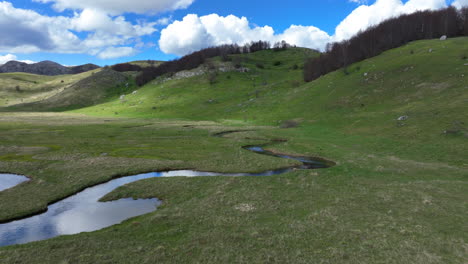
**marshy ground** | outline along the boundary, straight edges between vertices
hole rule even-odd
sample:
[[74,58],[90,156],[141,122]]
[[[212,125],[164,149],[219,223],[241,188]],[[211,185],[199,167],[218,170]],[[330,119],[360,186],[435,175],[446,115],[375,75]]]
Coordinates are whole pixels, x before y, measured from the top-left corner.
[[[95,118],[66,114],[23,113],[19,114],[1,114],[0,119],[0,165],[2,170],[30,176],[31,181],[1,193],[0,217],[3,221],[38,212],[51,202],[70,195],[84,188],[119,176],[166,169],[193,169],[222,172],[253,172],[296,164],[291,161],[252,153],[242,149],[243,145],[256,144],[279,138],[291,140],[271,147],[273,151],[324,157],[337,161],[339,166],[322,170],[298,170],[283,175],[268,177],[253,177],[163,178],[143,180],[120,188],[106,196],[105,201],[124,197],[161,199],[164,203],[157,211],[96,232],[55,238],[50,240],[0,249],[2,263],[52,262],[79,263],[96,262],[105,263],[148,262],[187,262],[195,258],[201,262],[260,262],[264,261],[305,263],[315,259],[324,262],[375,262],[398,263],[405,261],[416,263],[461,263],[466,256],[465,232],[466,206],[466,166],[431,160],[412,159],[410,155],[384,154],[373,147],[377,142],[338,133],[320,133],[320,127],[309,126],[289,129],[261,126],[230,126],[209,122]],[[213,133],[239,129],[248,131],[213,138]]]

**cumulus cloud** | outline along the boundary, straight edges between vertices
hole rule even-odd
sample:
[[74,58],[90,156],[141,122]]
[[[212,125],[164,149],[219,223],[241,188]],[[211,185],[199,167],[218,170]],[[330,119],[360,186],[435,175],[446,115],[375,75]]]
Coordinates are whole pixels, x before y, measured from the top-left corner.
[[7,55],[0,56],[0,65],[5,63],[9,61],[15,60],[18,58],[15,55],[11,54],[5,54]]
[[33,1],[44,3],[53,3],[54,8],[59,11],[63,11],[66,9],[78,10],[91,9],[101,10],[110,14],[116,15],[124,13],[136,13],[140,14],[149,13],[155,13],[187,8],[195,1],[193,0],[134,0],[130,1],[126,0],[35,0]]
[[403,14],[407,14],[422,10],[433,10],[446,7],[446,3],[445,0],[410,0],[404,4],[401,0],[377,0],[373,5],[362,5],[357,8],[349,15],[337,26],[333,40],[338,41],[348,39],[356,34],[360,31],[372,26],[376,25],[383,21]]
[[200,17],[194,14],[189,14],[180,21],[176,21],[161,31],[161,36],[159,41],[160,49],[164,52],[179,55],[184,55],[203,48],[225,44],[238,44],[242,45],[252,41],[265,40],[263,41],[277,42],[283,40],[289,41],[289,43],[311,48],[322,49],[330,38],[327,33],[315,27],[298,26],[294,25],[289,28],[280,34],[276,34],[272,27],[268,26],[260,27],[259,26],[251,27],[249,21],[244,17],[241,18],[231,15],[225,17],[214,14]]
[[4,64],[9,61],[18,61],[30,64],[35,63],[34,61],[28,60],[18,60],[16,55],[12,54],[5,54],[7,55],[0,56],[0,65]]
[[80,32],[91,32],[83,42],[84,46],[92,48],[114,45],[121,45],[130,39],[153,34],[156,30],[155,26],[158,22],[133,24],[125,20],[124,16],[111,17],[102,11],[90,9],[85,9],[70,20],[70,29]]
[[109,47],[98,53],[98,57],[102,59],[112,59],[122,57],[126,57],[134,55],[136,52],[136,50],[132,47]]
[[51,17],[43,16],[33,11],[14,8],[12,4],[8,2],[0,2],[0,37],[0,51],[17,52],[54,51],[52,50],[69,50],[73,51],[80,40],[65,27],[69,24],[69,19],[61,16],[55,17]]
[[452,5],[456,7],[457,8],[468,7],[468,0],[457,0],[455,1],[454,1]]
[[[41,51],[61,53],[81,53],[94,55],[103,54],[100,58],[115,58],[116,55],[108,55],[113,50],[109,47],[127,46],[132,43],[136,45],[141,41],[139,37],[150,35],[156,31],[155,26],[160,22],[140,22],[133,24],[127,21],[124,16],[112,16],[103,11],[96,9],[85,9],[80,12],[75,12],[72,17],[56,16],[45,16],[30,10],[15,8],[10,2],[0,2],[0,35],[5,37],[0,38],[0,52],[23,53],[28,53]],[[130,54],[127,49],[119,49],[121,55]],[[84,33],[80,38],[73,32],[79,32]]]

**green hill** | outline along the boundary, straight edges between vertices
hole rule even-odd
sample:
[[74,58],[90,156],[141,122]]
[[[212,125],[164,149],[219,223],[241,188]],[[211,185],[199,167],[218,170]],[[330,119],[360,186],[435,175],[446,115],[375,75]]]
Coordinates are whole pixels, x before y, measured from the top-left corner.
[[50,76],[38,75],[26,73],[0,73],[0,107],[9,106],[22,103],[26,103],[43,100],[60,92],[67,87],[84,78],[89,76],[94,72],[87,72],[79,74],[73,75]]
[[[370,135],[384,135],[393,138],[411,138],[419,141],[434,140],[447,136],[466,140],[468,119],[468,68],[467,64],[468,38],[458,38],[445,41],[434,40],[413,42],[403,47],[389,51],[377,57],[354,64],[345,69],[327,75],[310,83],[303,83],[301,67],[305,57],[312,55],[303,49],[291,49],[281,52],[265,51],[244,55],[232,56],[233,60],[239,62],[250,71],[246,72],[231,71],[227,72],[214,71],[190,78],[167,81],[162,78],[140,89],[137,94],[127,96],[125,100],[115,100],[104,104],[78,110],[77,112],[100,116],[115,115],[129,117],[181,118],[196,120],[241,120],[251,124],[279,125],[286,120],[300,120],[305,127],[311,124],[319,124],[352,133]],[[408,116],[408,120],[396,121],[403,116]]]
[[80,108],[101,103],[112,98],[117,98],[122,94],[129,91],[133,91],[134,87],[132,79],[125,74],[104,68],[76,75],[66,75],[55,77],[47,77],[36,75],[22,73],[4,74],[0,74],[0,85],[4,85],[10,88],[0,90],[3,93],[4,103],[8,108],[1,109],[5,111],[59,111]]

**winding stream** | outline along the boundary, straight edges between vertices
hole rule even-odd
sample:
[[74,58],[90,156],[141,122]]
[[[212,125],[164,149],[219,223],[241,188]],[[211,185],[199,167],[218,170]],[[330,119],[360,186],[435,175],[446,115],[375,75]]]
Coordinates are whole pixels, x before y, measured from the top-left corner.
[[108,202],[99,202],[100,198],[115,189],[126,184],[144,179],[158,177],[168,177],[183,176],[188,177],[211,176],[268,176],[281,174],[298,169],[315,169],[332,167],[334,163],[320,159],[278,154],[262,149],[267,144],[258,146],[245,146],[244,149],[260,154],[300,161],[302,165],[256,173],[220,173],[185,170],[179,170],[149,173],[119,178],[87,189],[72,196],[48,206],[47,212],[34,216],[0,225],[0,246],[20,244],[47,239],[63,235],[68,235],[99,230],[122,222],[127,219],[154,211],[162,203],[157,199],[124,199]]
[[0,174],[0,191],[4,191],[5,190],[13,187],[19,184],[25,182],[30,180],[27,177],[18,175],[8,174]]

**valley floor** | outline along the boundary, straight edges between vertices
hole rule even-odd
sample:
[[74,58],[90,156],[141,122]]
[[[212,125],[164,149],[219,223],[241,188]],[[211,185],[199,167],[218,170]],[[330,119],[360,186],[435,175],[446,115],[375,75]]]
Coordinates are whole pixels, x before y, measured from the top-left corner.
[[[384,133],[374,134],[350,128],[338,129],[332,121],[304,122],[298,127],[285,129],[271,126],[257,126],[226,120],[222,122],[88,117],[84,115],[48,113],[0,113],[0,171],[26,175],[32,180],[0,194],[0,222],[45,210],[47,204],[70,195],[84,188],[119,176],[170,169],[192,169],[221,172],[253,172],[293,165],[292,161],[259,155],[243,150],[241,146],[266,142],[272,139],[286,139],[284,143],[272,146],[271,150],[283,153],[322,157],[338,162],[336,167],[319,170],[299,170],[279,176],[253,177],[156,178],[136,182],[120,188],[103,198],[108,201],[125,197],[141,198],[156,197],[164,201],[157,211],[96,232],[61,237],[29,244],[0,248],[0,263],[260,263],[467,263],[467,185],[468,165],[464,156],[465,137],[439,135],[445,140],[437,139],[424,145],[418,138],[395,137]],[[246,130],[221,137],[214,137],[215,132]]]

